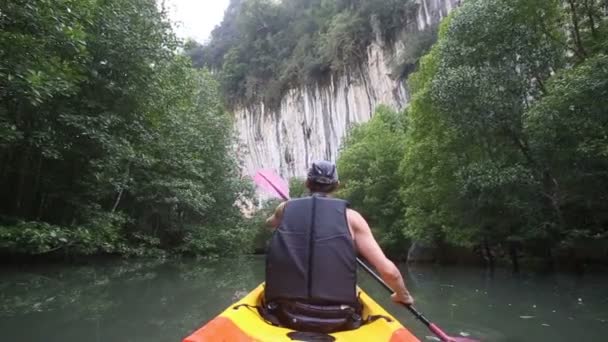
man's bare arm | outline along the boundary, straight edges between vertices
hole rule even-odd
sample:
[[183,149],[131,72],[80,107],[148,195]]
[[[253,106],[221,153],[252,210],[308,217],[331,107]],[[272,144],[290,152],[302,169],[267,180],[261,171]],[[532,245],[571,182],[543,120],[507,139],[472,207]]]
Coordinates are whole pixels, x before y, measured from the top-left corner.
[[283,202],[278,205],[273,214],[266,221],[266,225],[271,228],[273,229],[277,228],[281,221],[283,214],[283,212],[286,202]]
[[377,269],[383,279],[395,292],[392,297],[394,301],[401,302],[407,304],[413,304],[413,299],[406,287],[402,276],[399,270],[394,263],[387,258],[376,241],[366,220],[356,211],[349,209],[347,213],[348,220],[354,233],[358,252],[370,263]]

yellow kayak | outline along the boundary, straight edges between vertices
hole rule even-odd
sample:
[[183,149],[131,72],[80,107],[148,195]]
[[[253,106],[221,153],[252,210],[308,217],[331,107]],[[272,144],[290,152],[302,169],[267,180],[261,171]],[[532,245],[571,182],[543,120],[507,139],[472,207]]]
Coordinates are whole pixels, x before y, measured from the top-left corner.
[[[219,315],[186,338],[181,342],[212,342],[217,341],[238,342],[266,341],[271,342],[294,341],[293,335],[288,336],[293,330],[274,326],[266,322],[253,307],[260,305],[265,285],[262,283],[242,299],[229,307]],[[346,331],[325,335],[328,341],[360,341],[364,342],[375,341],[402,342],[420,342],[416,337],[362,290],[358,287],[359,297],[363,305],[363,318],[379,315],[382,317],[365,324],[355,330]],[[316,338],[309,340],[321,341],[325,340]],[[307,339],[296,338],[295,340],[303,341]]]

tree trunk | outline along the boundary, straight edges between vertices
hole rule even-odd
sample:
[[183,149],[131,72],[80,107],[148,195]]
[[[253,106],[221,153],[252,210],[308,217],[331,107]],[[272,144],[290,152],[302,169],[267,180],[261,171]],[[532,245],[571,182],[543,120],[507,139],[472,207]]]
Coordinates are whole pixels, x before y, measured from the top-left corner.
[[32,194],[31,203],[29,206],[28,215],[36,215],[36,209],[35,203],[36,201],[40,203],[42,196],[39,192],[41,179],[41,174],[43,159],[41,153],[38,158],[36,169],[36,173],[35,177],[34,186],[32,190]]
[[[118,194],[114,204],[112,208],[111,212],[114,213],[118,206],[122,197],[124,190],[124,186],[122,186]],[[131,163],[129,162],[128,166],[127,164],[127,169],[125,173],[124,180],[127,184],[130,173],[130,167]]]
[[446,245],[443,239],[441,238],[437,238],[434,243],[437,248],[437,259],[439,260],[439,264],[445,264],[447,259],[446,252]]
[[555,213],[559,229],[564,228],[565,224],[561,207],[560,193],[559,184],[556,179],[552,176],[548,170],[545,170],[543,177],[543,185],[545,193],[545,197],[549,200],[549,203],[552,209]]
[[509,245],[509,255],[511,260],[513,273],[519,273],[520,268],[519,266],[518,251],[515,242],[510,242]]
[[585,0],[585,7],[587,14],[589,22],[590,29],[592,34],[592,36],[595,40],[597,37],[597,32],[595,26],[595,21],[593,13],[593,4],[589,5],[590,0]]
[[584,59],[584,55],[583,57],[578,50],[578,49],[574,48],[568,44],[569,43],[563,41],[555,36],[548,30],[544,24],[541,24],[541,29],[544,34],[552,40],[560,45],[566,49],[569,50],[576,55],[581,59]]
[[7,169],[10,162],[10,150],[5,152],[4,151],[0,153],[0,185],[3,184],[5,178],[5,174]]
[[111,211],[113,214],[116,210],[119,204],[123,194],[124,188],[121,188],[118,194],[114,204],[111,210]]
[[572,23],[573,25],[573,33],[577,50],[578,50],[581,56],[583,56],[583,60],[586,59],[587,55],[583,45],[580,33],[580,24],[577,12],[576,0],[567,0],[570,6]]
[[161,217],[160,213],[157,213],[156,216],[156,220],[155,227],[153,232],[153,236],[156,237],[157,237],[157,233],[160,227],[160,223]]
[[555,270],[555,266],[552,249],[551,248],[547,248],[545,263],[546,271],[548,272],[552,272]]
[[17,187],[15,193],[15,200],[14,215],[23,215],[22,211],[22,207],[24,193],[25,181],[29,162],[28,161],[28,154],[26,149],[21,156],[20,165],[19,169],[17,170],[18,174],[18,178]]
[[489,245],[487,238],[484,238],[483,245],[483,250],[486,257],[487,263],[487,265],[492,271],[495,267],[495,259],[492,251]]
[[555,213],[560,229],[564,227],[564,221],[561,209],[561,191],[557,180],[549,170],[549,167],[542,165],[534,159],[527,143],[518,137],[513,131],[509,131],[508,133],[522,153],[524,157],[533,168],[542,173],[543,191],[542,195],[547,199],[549,206]]
[[40,220],[42,216],[44,209],[45,204],[47,195],[42,193],[41,198],[39,205],[38,211],[36,216],[36,220]]
[[2,196],[0,196],[0,211],[11,211],[11,206],[12,198],[8,198],[11,192],[11,180],[9,179],[10,175],[10,165],[12,165],[12,160],[11,149],[2,154],[2,159],[0,159],[0,189],[2,189]]
[[545,85],[544,82],[541,77],[537,75],[536,80],[543,95],[547,94],[547,90]]

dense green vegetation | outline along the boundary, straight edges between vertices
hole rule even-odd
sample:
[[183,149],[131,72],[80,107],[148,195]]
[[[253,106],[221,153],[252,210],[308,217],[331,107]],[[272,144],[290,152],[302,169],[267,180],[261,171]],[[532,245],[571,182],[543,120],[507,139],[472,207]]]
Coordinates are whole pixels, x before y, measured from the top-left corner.
[[104,253],[141,254],[166,250],[205,255],[232,252],[247,238],[235,202],[250,191],[239,177],[235,156],[232,151],[231,122],[222,108],[216,81],[206,72],[192,68],[190,59],[177,53],[180,43],[174,36],[164,13],[150,0],[84,0],[38,1],[14,0],[0,3],[0,190],[0,253],[21,254],[93,254]]
[[412,46],[394,67],[395,78],[408,71],[435,38],[432,30],[416,35],[414,27],[418,4],[413,0],[285,0],[281,1],[267,0],[232,0],[222,24],[214,30],[211,41],[204,46],[194,43],[189,43],[188,52],[195,64],[218,70],[225,102],[228,106],[244,105],[262,100],[268,106],[278,106],[283,95],[290,87],[314,84],[328,80],[330,76],[348,71],[358,72],[357,66],[367,59],[367,48],[378,35],[389,44],[399,38],[399,33],[408,28],[413,32],[408,35],[407,44]]
[[402,178],[399,174],[399,167],[405,146],[406,123],[403,116],[383,107],[378,109],[371,122],[353,128],[343,143],[347,147],[342,151],[338,164],[339,174],[345,187],[341,189],[337,195],[343,198],[347,198],[356,208],[361,210],[372,227],[377,228],[376,234],[380,244],[393,256],[405,257],[407,253],[408,242],[402,231],[404,224],[405,208],[402,203],[399,192],[402,182]]
[[601,242],[600,257],[608,256],[608,153],[608,4],[603,0],[467,0],[442,23],[438,42],[422,60],[419,69],[408,82],[413,94],[412,102],[403,114],[390,113],[383,109],[370,122],[357,127],[343,145],[340,161],[345,194],[390,236],[455,244],[470,247],[480,247],[490,260],[495,252],[506,253],[516,268],[521,255],[553,259],[558,251],[579,249],[594,242]]
[[[252,220],[243,221],[235,204],[249,196],[250,186],[239,177],[229,117],[222,107],[261,101],[276,106],[287,88],[327,82],[332,75],[353,71],[366,60],[368,46],[378,36],[388,43],[406,38],[409,47],[394,66],[394,77],[402,77],[418,66],[407,82],[413,97],[406,111],[398,113],[382,106],[370,122],[355,127],[344,140],[338,164],[343,186],[339,192],[369,219],[382,245],[393,255],[404,256],[411,239],[479,249],[488,260],[507,255],[516,268],[521,255],[553,259],[557,253],[580,253],[581,246],[600,245],[600,258],[608,256],[608,112],[608,3],[603,0],[467,0],[442,23],[437,44],[435,30],[413,33],[410,25],[418,7],[414,0],[233,0],[221,25],[217,27],[210,42],[203,46],[190,42],[184,46],[174,36],[165,15],[152,0],[39,0],[2,2],[0,6],[0,254],[138,254],[172,252],[205,255],[264,248],[269,232],[262,224],[276,203],[268,203]],[[302,183],[291,182],[292,197],[303,194]]]

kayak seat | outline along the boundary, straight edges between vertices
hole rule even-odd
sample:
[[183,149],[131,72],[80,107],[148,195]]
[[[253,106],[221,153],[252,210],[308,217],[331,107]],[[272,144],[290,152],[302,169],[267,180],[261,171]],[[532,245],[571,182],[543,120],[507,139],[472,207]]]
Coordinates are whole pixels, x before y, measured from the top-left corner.
[[254,309],[263,320],[268,324],[279,327],[287,328],[299,333],[310,333],[309,337],[326,338],[327,334],[344,331],[355,330],[366,324],[369,324],[379,319],[383,319],[390,323],[394,320],[390,317],[382,315],[369,315],[363,320],[362,315],[363,304],[361,302],[358,308],[354,308],[346,305],[319,305],[290,301],[274,302],[269,304],[263,303],[263,295],[258,298],[258,305],[241,304],[233,307],[236,310],[243,307]]

